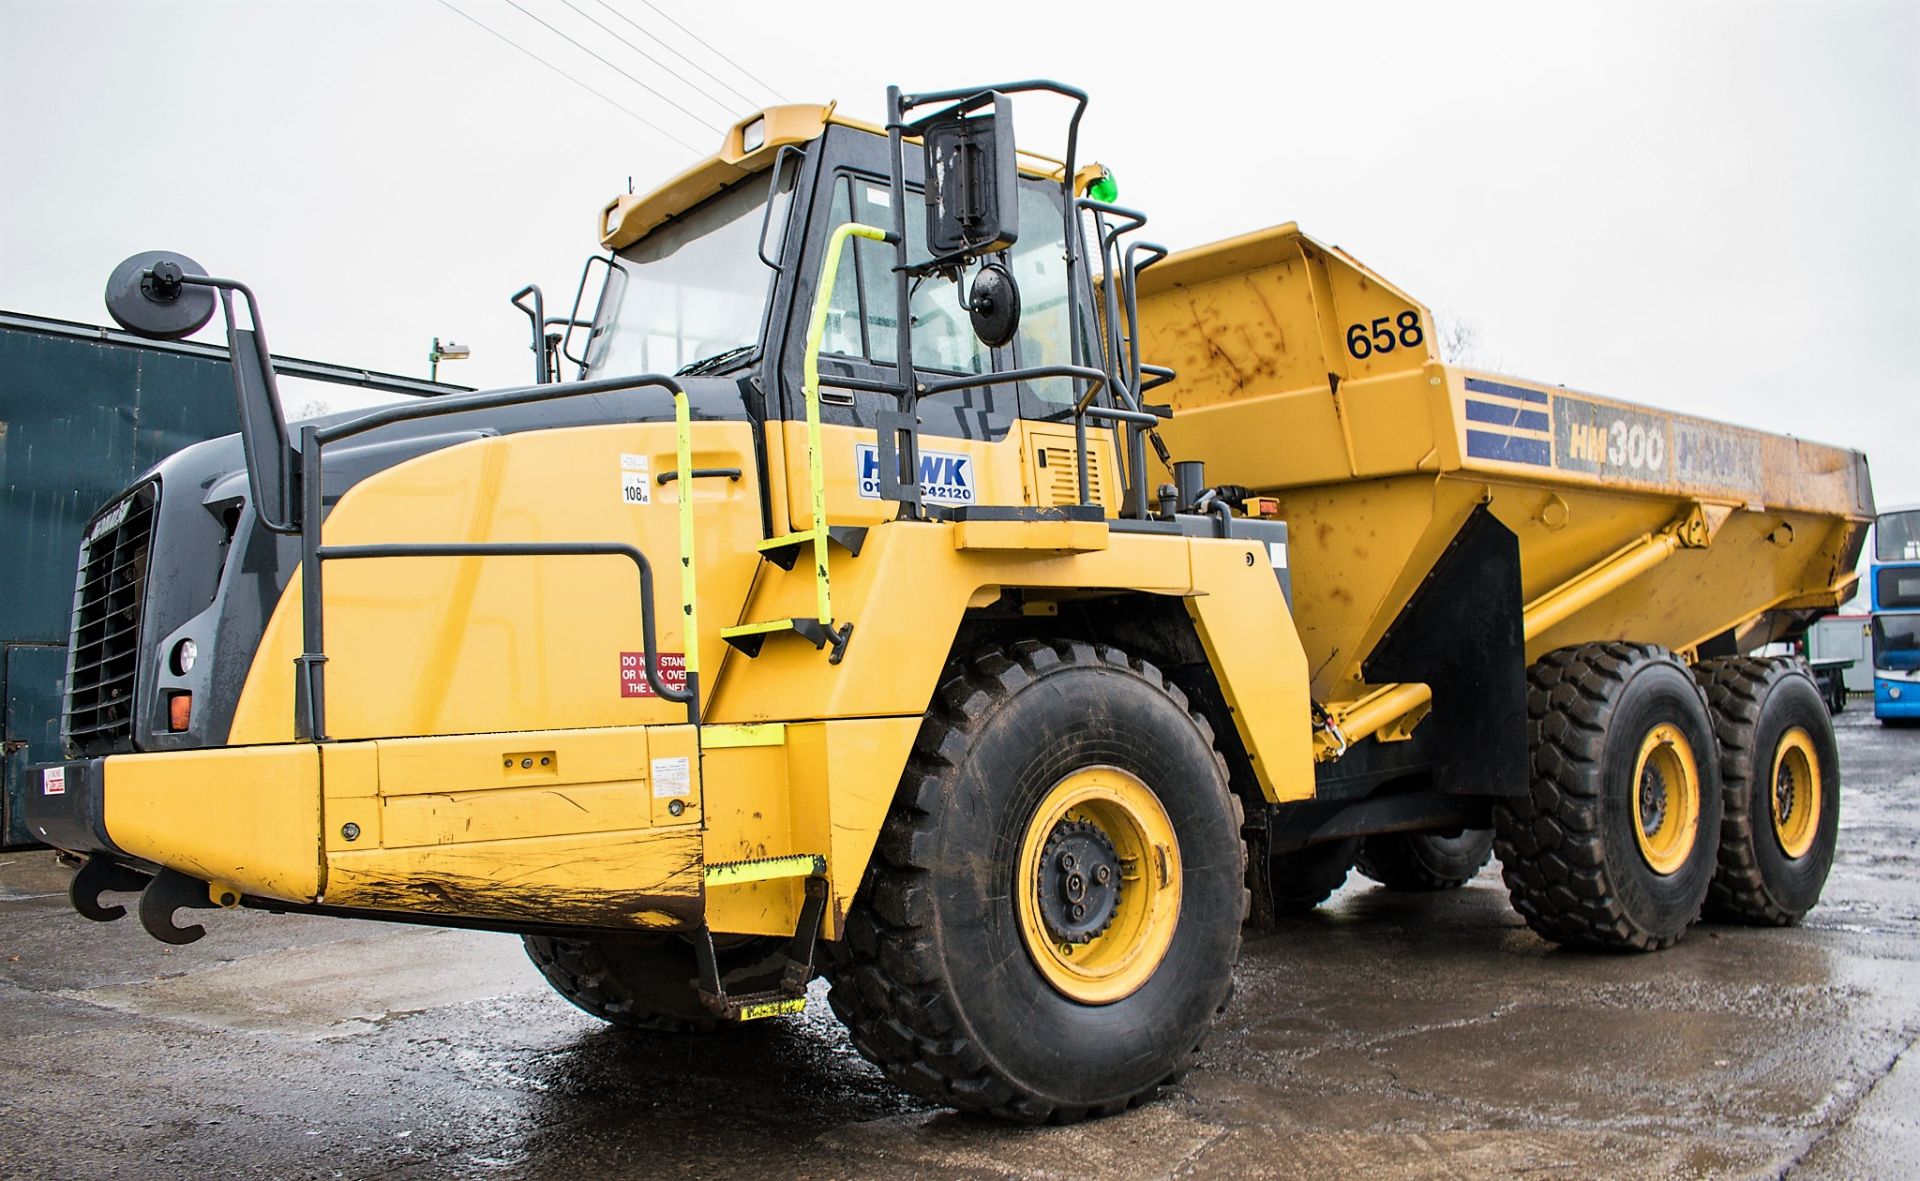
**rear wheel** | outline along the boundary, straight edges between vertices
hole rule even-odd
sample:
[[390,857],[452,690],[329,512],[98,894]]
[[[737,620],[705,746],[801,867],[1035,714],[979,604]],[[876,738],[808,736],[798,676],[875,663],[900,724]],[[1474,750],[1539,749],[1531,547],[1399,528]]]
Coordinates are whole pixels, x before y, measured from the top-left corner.
[[1831,866],[1837,842],[1840,779],[1837,745],[1819,690],[1805,666],[1796,661],[1735,658],[1704,662],[1694,671],[1708,694],[1720,747],[1725,809],[1719,836],[1718,865],[1708,899],[1709,915],[1766,926],[1796,923],[1817,902]]
[[1459,888],[1474,878],[1493,856],[1493,832],[1489,829],[1462,829],[1447,833],[1423,832],[1382,834],[1368,837],[1362,845],[1356,867],[1368,877],[1395,891],[1435,891]]
[[[685,937],[657,932],[573,938],[522,936],[528,957],[557,992],[582,1010],[618,1026],[679,1034],[705,1032],[724,1024],[701,1000],[696,987],[697,968],[692,944]],[[787,962],[787,941],[779,938],[747,938],[717,947],[717,963],[729,992],[770,990],[779,981]]]
[[1156,668],[1103,645],[1024,642],[952,663],[938,689],[836,956],[831,1003],[860,1051],[899,1085],[921,1096],[961,1109],[1029,1121],[1064,1122],[1125,1109],[1181,1073],[1228,996],[1246,905],[1240,809],[1206,724]]
[[1658,646],[1611,642],[1557,650],[1529,669],[1528,707],[1532,771],[1529,795],[1503,801],[1495,807],[1496,845],[1514,907],[1537,933],[1562,944],[1614,950],[1654,950],[1675,944],[1700,914],[1713,873],[1722,806],[1717,752],[1705,697],[1684,663]]

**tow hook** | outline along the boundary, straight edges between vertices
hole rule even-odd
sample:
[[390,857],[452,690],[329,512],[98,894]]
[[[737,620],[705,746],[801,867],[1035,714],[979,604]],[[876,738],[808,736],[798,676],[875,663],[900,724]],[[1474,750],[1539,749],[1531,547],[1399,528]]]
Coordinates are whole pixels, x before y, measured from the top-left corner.
[[181,908],[211,909],[219,905],[210,899],[208,883],[171,869],[162,869],[147,886],[140,899],[139,912],[143,928],[156,940],[176,946],[193,943],[205,935],[205,928],[198,924],[175,926],[174,912]]
[[126,907],[117,904],[102,905],[100,895],[106,892],[139,892],[149,884],[149,876],[101,854],[95,854],[87,859],[76,872],[69,886],[69,900],[74,910],[85,918],[97,922],[113,922],[126,914]]

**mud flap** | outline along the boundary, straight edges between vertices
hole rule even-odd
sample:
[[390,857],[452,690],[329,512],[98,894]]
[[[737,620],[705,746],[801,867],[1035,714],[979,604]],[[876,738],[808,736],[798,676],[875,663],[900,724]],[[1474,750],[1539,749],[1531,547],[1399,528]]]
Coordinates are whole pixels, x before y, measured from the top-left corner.
[[1482,504],[1470,515],[1362,666],[1368,683],[1423,682],[1431,688],[1434,702],[1422,729],[1430,728],[1435,786],[1444,794],[1517,796],[1529,790],[1526,724],[1526,665],[1518,538]]

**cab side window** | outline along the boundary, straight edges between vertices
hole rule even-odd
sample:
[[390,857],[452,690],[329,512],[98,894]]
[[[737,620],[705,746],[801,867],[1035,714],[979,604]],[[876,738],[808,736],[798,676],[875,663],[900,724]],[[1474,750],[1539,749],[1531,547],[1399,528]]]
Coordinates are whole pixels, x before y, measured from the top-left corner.
[[[1009,251],[1008,264],[1021,292],[1022,314],[1016,339],[1017,365],[1022,368],[1071,364],[1071,320],[1066,269],[1066,252],[1058,189],[1053,182],[1023,180],[1019,190],[1020,237]],[[1026,418],[1049,418],[1069,412],[1074,399],[1071,378],[1049,378],[1025,384],[1021,413]]]
[[[829,305],[823,352],[889,367],[897,363],[896,295],[893,271],[894,249],[890,244],[855,238],[844,252]],[[992,372],[992,352],[977,340],[951,280],[930,275],[914,281],[910,301],[915,368],[960,374]],[[888,228],[894,224],[890,191],[884,181],[844,174],[835,179],[828,227],[854,222]],[[916,261],[925,260],[924,221],[911,210],[907,219],[909,255]]]

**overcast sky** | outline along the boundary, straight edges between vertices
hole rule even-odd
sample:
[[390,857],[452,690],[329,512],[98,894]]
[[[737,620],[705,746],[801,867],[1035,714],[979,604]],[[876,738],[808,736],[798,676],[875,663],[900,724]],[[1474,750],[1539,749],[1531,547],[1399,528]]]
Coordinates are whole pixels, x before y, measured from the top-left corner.
[[[765,101],[838,99],[849,112],[878,120],[886,83],[924,89],[1046,74],[1090,88],[1088,151],[1116,170],[1123,202],[1152,214],[1154,236],[1178,249],[1292,219],[1476,332],[1478,363],[1530,378],[1868,450],[1881,504],[1920,500],[1920,389],[1920,3],[1330,3],[1318,5],[929,4],[847,9],[798,4],[653,2],[713,48],[706,48],[634,0],[334,0],[0,1],[0,309],[106,323],[99,292],[112,265],[136,250],[166,247],[255,286],[275,351],[424,376],[431,338],[454,338],[475,351],[442,375],[474,386],[520,383],[531,375],[525,322],[505,297],[534,280],[565,310],[606,198],[659,183],[717,146],[720,127]],[[627,107],[624,113],[463,18],[457,8]],[[1053,127],[1023,113],[1023,144],[1046,149]],[[541,19],[586,44],[604,63],[540,25]]]

